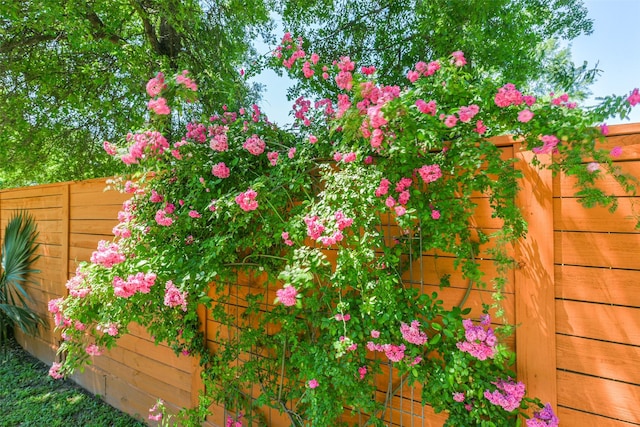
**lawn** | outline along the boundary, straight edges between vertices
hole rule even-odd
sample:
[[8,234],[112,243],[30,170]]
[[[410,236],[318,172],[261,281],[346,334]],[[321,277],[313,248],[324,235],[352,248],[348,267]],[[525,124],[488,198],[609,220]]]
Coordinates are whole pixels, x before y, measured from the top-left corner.
[[146,425],[121,412],[68,380],[54,380],[47,375],[49,367],[27,353],[16,343],[12,341],[9,346],[6,361],[0,351],[0,427],[62,427],[85,426],[104,427],[121,427],[144,426]]

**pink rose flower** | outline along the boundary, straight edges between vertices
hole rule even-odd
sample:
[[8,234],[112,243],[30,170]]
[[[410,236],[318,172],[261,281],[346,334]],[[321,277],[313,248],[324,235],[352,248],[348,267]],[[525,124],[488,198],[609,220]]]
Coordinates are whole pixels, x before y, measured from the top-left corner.
[[444,123],[448,128],[451,128],[455,126],[457,122],[458,119],[454,115],[450,115],[445,118]]
[[236,203],[240,206],[241,209],[247,212],[252,211],[258,208],[258,202],[255,200],[257,196],[257,192],[251,189],[244,192],[239,194],[235,199]]
[[58,362],[54,362],[48,372],[51,377],[55,379],[60,379],[64,378],[64,375],[60,373],[60,370],[62,366],[62,364]]
[[155,77],[149,80],[146,86],[146,90],[148,95],[153,98],[157,96],[162,90],[166,88],[166,84],[164,82],[164,76],[162,72],[159,72]]
[[466,65],[467,62],[462,51],[456,51],[451,54],[453,58],[452,62],[455,66],[460,67]]
[[595,162],[590,162],[587,166],[587,171],[591,173],[593,173],[599,170],[600,168],[600,167],[599,163]]
[[148,101],[148,109],[156,114],[161,115],[166,115],[170,114],[170,110],[166,102],[166,98],[158,98],[157,100],[151,99],[153,100]]
[[293,286],[285,286],[285,287],[276,291],[277,300],[284,305],[288,307],[296,304],[298,292]]
[[91,344],[85,348],[86,353],[91,356],[99,356],[103,353],[102,352],[98,346],[94,344]]
[[263,153],[267,144],[254,133],[250,138],[247,139],[243,145],[243,147],[253,155],[259,155]]
[[227,178],[228,178],[230,174],[230,170],[226,165],[224,162],[220,162],[212,167],[212,174],[217,177],[222,179]]
[[640,93],[638,88],[635,88],[630,95],[627,100],[631,106],[634,106],[640,103]]
[[615,157],[617,157],[621,155],[622,153],[622,149],[620,146],[616,146],[612,148],[610,152],[610,156]]
[[534,116],[534,115],[530,110],[526,109],[519,112],[517,120],[523,123],[525,123],[531,120]]

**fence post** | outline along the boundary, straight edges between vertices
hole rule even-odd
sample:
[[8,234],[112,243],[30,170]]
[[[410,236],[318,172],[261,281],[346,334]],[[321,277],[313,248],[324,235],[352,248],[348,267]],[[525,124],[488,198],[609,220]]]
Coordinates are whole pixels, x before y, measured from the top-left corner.
[[[526,383],[528,396],[539,397],[544,403],[549,402],[557,412],[556,347],[554,256],[553,195],[553,183],[551,171],[544,169],[540,169],[530,164],[534,154],[530,151],[524,151],[520,143],[515,143],[514,148],[515,156],[518,161],[515,167],[523,173],[520,192],[517,197],[517,202],[528,225],[527,237],[517,242],[515,249],[516,261],[518,265],[515,272],[515,281],[516,337],[517,369],[518,379]],[[549,155],[539,155],[538,159],[543,163],[552,161]]]
[[[200,365],[200,359],[197,357],[192,357],[193,362],[192,363],[193,371],[192,369],[191,394],[191,404],[192,408],[198,408],[200,401],[200,392],[205,392],[205,385],[202,376],[203,369]],[[198,304],[197,311],[200,331],[204,336],[203,338],[206,345],[207,335],[207,308],[202,304]]]
[[[61,220],[61,230],[62,234],[61,241],[61,247],[62,251],[61,258],[62,267],[61,272],[60,283],[64,286],[69,278],[69,261],[70,243],[69,239],[70,229],[70,183],[63,183],[61,186],[61,203],[62,207]],[[66,296],[68,293],[65,288],[60,288],[60,296]]]

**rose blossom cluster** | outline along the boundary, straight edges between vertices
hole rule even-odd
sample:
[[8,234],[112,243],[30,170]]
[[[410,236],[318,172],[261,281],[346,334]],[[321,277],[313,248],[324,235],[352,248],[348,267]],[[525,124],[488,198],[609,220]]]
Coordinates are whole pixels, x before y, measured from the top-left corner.
[[403,344],[398,345],[389,343],[385,344],[376,344],[369,340],[366,345],[367,349],[371,351],[384,352],[385,356],[392,362],[396,363],[404,360],[410,366],[414,366],[422,361],[422,357],[418,356],[410,360],[406,360],[405,355],[406,346]]
[[245,414],[241,411],[238,415],[236,419],[229,415],[226,420],[225,427],[243,427],[243,424],[242,419],[244,415]]
[[148,95],[153,98],[159,95],[167,86],[165,83],[165,78],[163,72],[158,72],[156,76],[148,81],[146,85],[146,90]]
[[305,115],[310,111],[311,105],[311,101],[301,96],[295,100],[292,108],[295,118],[299,121],[305,126],[310,126],[311,122],[310,118]]
[[401,324],[400,331],[402,335],[404,340],[410,343],[417,345],[422,345],[426,344],[428,338],[425,332],[420,329],[421,325],[419,321],[415,320],[409,325],[403,322]]
[[204,143],[207,139],[207,133],[208,129],[212,128],[213,126],[208,127],[201,123],[189,122],[191,123],[187,123],[186,128],[187,131],[184,138],[186,140],[190,140],[199,143]]
[[[575,102],[569,102],[569,95],[565,93],[555,98],[552,98],[551,103],[552,105],[564,107],[571,109],[575,108],[578,104]],[[554,96],[553,92],[550,96]]]
[[239,207],[246,212],[252,211],[258,209],[258,203],[256,200],[257,196],[257,192],[253,189],[249,189],[244,192],[236,196],[235,200]]
[[344,153],[339,152],[335,152],[333,156],[334,161],[339,162],[350,163],[355,161],[358,155],[354,152]]
[[163,73],[159,72],[156,76],[148,81],[146,88],[147,93],[151,98],[155,98],[148,101],[148,109],[156,114],[161,115],[165,115],[170,114],[170,110],[166,103],[166,99],[161,97],[159,98],[156,98],[165,88],[166,90],[165,78]]
[[[378,87],[372,82],[364,82],[360,84],[362,100],[356,104],[361,115],[365,116],[360,127],[360,132],[364,138],[369,139],[371,147],[379,151],[385,139],[384,129],[388,122],[384,116],[382,109],[385,104],[401,95],[399,86],[386,86]],[[345,106],[350,105],[348,98],[342,100]],[[340,106],[340,97],[339,99],[339,108]]]
[[640,104],[640,92],[638,88],[635,88],[632,92],[627,99],[627,100],[632,107],[635,107],[639,102]]
[[540,138],[543,143],[542,146],[535,147],[531,150],[537,154],[549,154],[557,152],[557,146],[559,142],[558,138],[553,135],[544,135]]
[[123,202],[123,206],[122,210],[118,212],[118,217],[119,223],[111,230],[115,237],[127,238],[131,236],[131,231],[130,224],[134,217],[135,204],[130,200],[126,200],[128,201]]
[[101,265],[106,268],[110,268],[114,265],[124,262],[126,258],[120,251],[118,244],[108,242],[104,240],[99,241],[97,250],[92,253],[90,260],[92,263]]
[[281,303],[285,306],[292,306],[296,304],[298,292],[296,288],[292,286],[286,286],[276,291],[276,297],[277,295],[276,301]]
[[64,302],[64,298],[57,298],[49,301],[48,304],[48,311],[54,315],[54,322],[56,326],[68,326],[72,323],[67,319],[66,320],[62,311],[62,303]]
[[282,239],[287,246],[293,246],[294,244],[294,242],[290,239],[290,235],[289,232],[283,231],[281,234]]
[[54,362],[48,372],[49,375],[54,379],[60,379],[64,378],[64,376],[60,371],[62,367],[62,363],[58,362]]
[[253,155],[259,155],[263,153],[267,144],[258,136],[258,135],[254,134],[244,142],[243,147]]
[[304,58],[306,55],[305,51],[302,48],[302,38],[299,37],[295,43],[291,34],[292,33],[286,32],[283,37],[281,43],[274,52],[274,56],[279,59],[283,56],[282,52],[284,47],[287,51],[291,51],[292,55],[287,59],[283,59],[283,64],[287,69],[291,69],[293,65],[297,59]]
[[66,282],[65,286],[69,291],[69,295],[73,297],[79,298],[83,298],[87,296],[91,291],[91,287],[85,282],[86,274],[79,268],[77,268],[74,276]]
[[516,89],[515,85],[509,83],[498,89],[497,93],[494,98],[495,104],[499,107],[504,108],[508,107],[512,105],[520,105],[524,103],[528,106],[534,105],[536,98],[532,96],[526,96]]
[[154,421],[161,421],[163,417],[164,407],[164,401],[160,399],[149,409],[149,412],[148,419]]
[[416,63],[414,69],[409,71],[407,74],[407,78],[413,83],[423,76],[427,77],[432,75],[442,67],[438,61],[433,61],[427,64],[427,63],[421,61]]
[[190,72],[187,70],[183,70],[182,73],[176,76],[176,82],[179,84],[183,85],[187,88],[193,91],[197,91],[197,84],[187,76]]
[[170,307],[174,307],[181,306],[182,310],[186,312],[187,310],[187,302],[188,292],[186,291],[181,292],[173,283],[171,280],[166,282],[165,289],[164,305]]
[[144,158],[145,153],[149,153],[155,155],[160,155],[170,148],[168,141],[160,132],[154,131],[146,131],[139,133],[129,133],[126,138],[126,141],[131,144],[128,153],[121,156],[121,161],[124,163],[129,165],[138,163],[138,160]]
[[409,189],[413,183],[413,179],[407,177],[403,177],[395,184],[394,189],[397,196],[388,195],[391,181],[385,178],[382,178],[378,187],[375,192],[375,197],[382,197],[388,194],[384,204],[389,208],[394,210],[397,216],[403,216],[406,212],[406,206],[411,196]]
[[341,210],[334,212],[333,221],[335,225],[334,230],[330,235],[324,235],[326,229],[325,225],[326,221],[321,219],[316,215],[304,217],[304,221],[307,227],[307,235],[314,240],[319,242],[323,245],[328,247],[337,243],[344,239],[343,230],[352,225],[353,219],[346,216]]
[[153,273],[144,273],[140,272],[133,275],[129,275],[126,280],[119,277],[120,276],[115,276],[113,280],[114,294],[120,297],[127,298],[133,295],[137,292],[144,293],[149,293],[151,288],[154,284],[157,276]]
[[439,164],[434,164],[430,165],[424,165],[420,168],[416,170],[424,182],[428,184],[436,181],[442,177],[442,173]]
[[[368,350],[378,352],[383,352],[391,362],[399,362],[405,359],[405,354],[406,346],[403,344],[398,345],[389,343],[381,344],[374,343],[373,341],[368,341],[366,347]],[[423,331],[419,330],[420,323],[414,320],[409,326],[403,322],[400,329],[404,339],[408,342],[418,345],[425,345],[427,338]],[[405,361],[411,366],[415,365],[422,361],[422,359],[419,355],[412,360]],[[379,338],[380,332],[376,330],[371,330],[371,337],[375,339]]]
[[96,329],[109,335],[114,337],[118,335],[119,331],[119,327],[117,323],[112,322],[105,325],[100,324],[96,326]]
[[159,209],[156,213],[154,218],[156,222],[158,225],[167,227],[172,225],[174,221],[171,217],[167,216],[167,215],[172,213],[173,211],[172,210],[165,207],[165,209]]
[[459,350],[470,354],[479,360],[484,360],[495,357],[496,351],[497,338],[490,326],[490,317],[486,315],[482,317],[480,325],[474,325],[470,318],[463,320],[463,326],[465,330],[465,340],[456,344]]
[[224,152],[228,150],[228,137],[227,133],[229,129],[228,126],[219,125],[209,126],[208,136],[211,137],[210,142],[210,148],[215,151]]
[[548,402],[541,411],[535,411],[532,418],[526,420],[526,427],[559,427],[559,419],[555,414],[551,406]]
[[435,115],[437,111],[437,106],[435,101],[433,100],[426,102],[422,99],[415,100],[415,104],[418,109],[421,113],[426,114],[433,116],[435,116]]
[[339,71],[335,78],[335,80],[339,89],[350,91],[353,86],[353,77],[352,72],[355,68],[355,63],[351,60],[349,56],[342,56],[339,62],[335,62],[334,65],[337,65]]
[[496,386],[496,390],[492,392],[486,389],[483,396],[493,404],[502,407],[505,411],[510,412],[518,408],[525,394],[525,385],[521,382],[515,382],[510,379],[502,380],[502,379],[492,383]]
[[224,162],[219,162],[219,163],[213,166],[211,171],[212,175],[222,179],[227,178],[230,176],[230,170]]

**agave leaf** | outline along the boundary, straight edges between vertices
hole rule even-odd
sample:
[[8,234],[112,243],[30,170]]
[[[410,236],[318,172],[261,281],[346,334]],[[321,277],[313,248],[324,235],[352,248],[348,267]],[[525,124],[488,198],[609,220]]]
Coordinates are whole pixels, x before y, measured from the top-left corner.
[[0,292],[0,346],[4,347],[9,336],[10,327],[18,327],[27,334],[36,334],[38,330],[38,325],[45,325],[44,320],[27,305],[33,301],[24,287],[25,283],[36,283],[32,276],[39,271],[33,268],[33,264],[39,257],[37,250],[40,245],[36,242],[38,235],[35,220],[30,214],[24,211],[18,211],[12,215],[5,229],[4,238],[1,249]]

